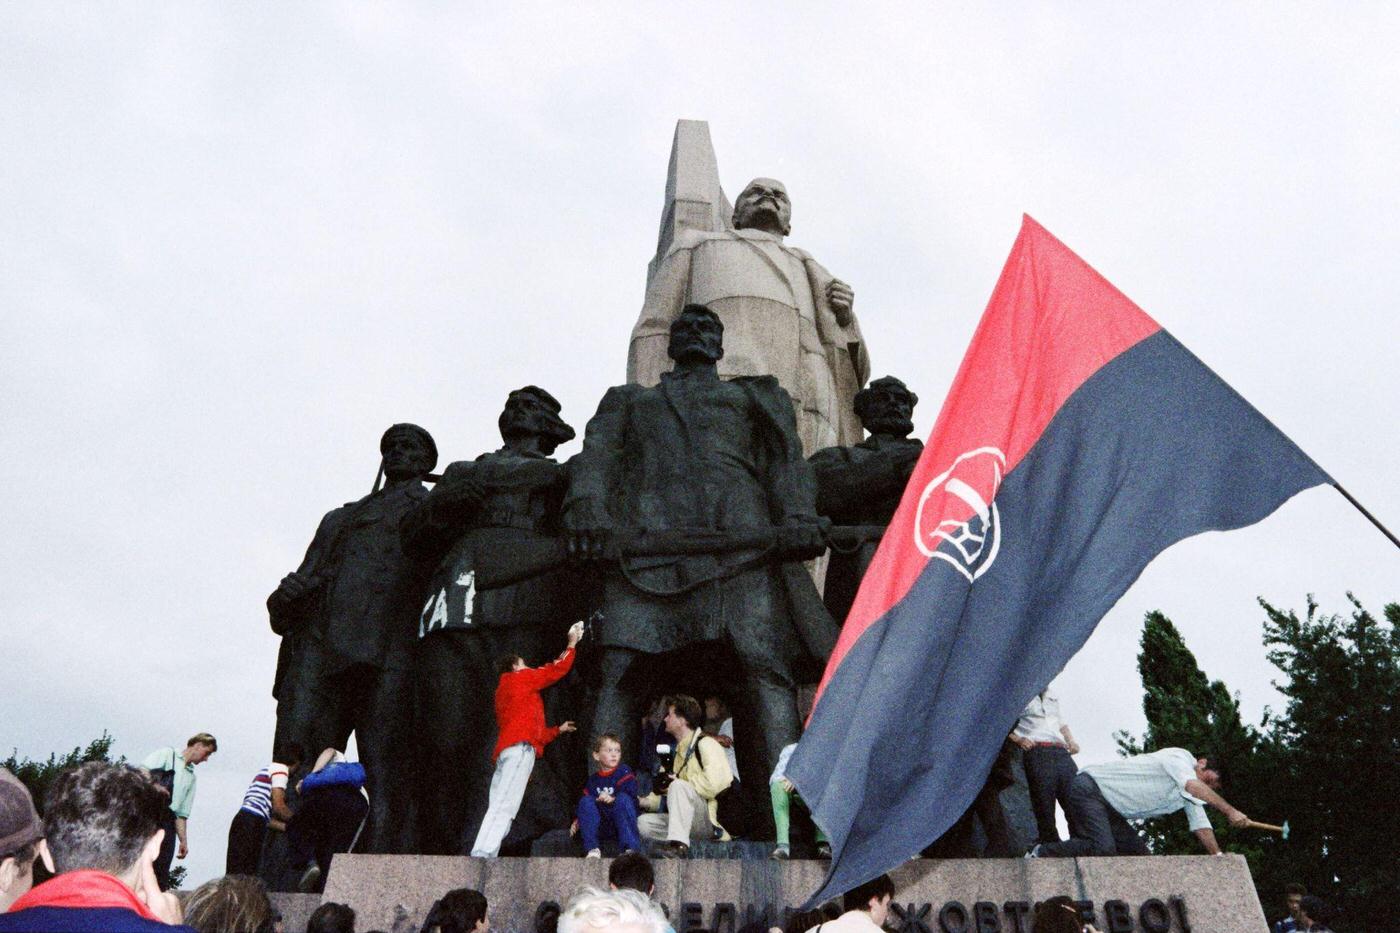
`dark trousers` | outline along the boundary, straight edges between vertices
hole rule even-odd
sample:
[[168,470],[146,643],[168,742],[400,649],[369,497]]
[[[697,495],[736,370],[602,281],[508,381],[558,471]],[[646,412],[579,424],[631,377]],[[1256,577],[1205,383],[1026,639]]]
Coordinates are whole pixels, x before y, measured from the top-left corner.
[[226,855],[226,874],[236,874],[254,876],[258,875],[262,848],[267,829],[266,820],[246,810],[239,809],[230,825]]
[[[1057,800],[1065,811],[1067,819],[1071,819],[1070,790],[1078,770],[1067,748],[1060,746],[1036,746],[1024,751],[1023,762],[1031,804],[1037,825],[1038,843],[1060,842],[1055,817],[1055,805]],[[1070,836],[1075,836],[1074,827],[1071,823]]]
[[1073,779],[1068,798],[1067,814],[1071,828],[1070,840],[1041,844],[1040,855],[1048,857],[1068,857],[1130,855],[1146,855],[1150,852],[1140,834],[1107,802],[1094,779],[1086,773],[1081,772]]
[[[1013,855],[1007,819],[999,798],[1000,789],[989,782],[982,789],[964,814],[937,840],[923,851],[923,856],[931,858],[1005,858]],[[974,841],[975,820],[981,821],[986,838],[986,848],[979,853]]]
[[287,832],[288,841],[292,849],[294,866],[299,867],[314,858],[321,870],[321,884],[325,882],[333,855],[349,851],[369,809],[360,791],[350,786],[342,785],[315,789],[304,795],[302,805],[288,825]]
[[170,869],[176,849],[177,839],[175,827],[175,813],[167,807],[163,812],[160,828],[165,831],[160,850],[153,866],[159,886],[162,891],[167,890],[170,885]]

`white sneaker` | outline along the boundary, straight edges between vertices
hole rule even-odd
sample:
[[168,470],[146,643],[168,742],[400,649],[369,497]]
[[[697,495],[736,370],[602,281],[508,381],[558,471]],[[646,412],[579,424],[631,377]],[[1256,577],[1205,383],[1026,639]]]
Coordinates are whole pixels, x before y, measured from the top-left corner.
[[590,850],[586,853],[585,858],[601,858],[601,849],[595,848]]
[[297,887],[298,891],[304,893],[314,893],[316,886],[321,878],[321,871],[318,865],[313,863],[304,872],[300,878]]

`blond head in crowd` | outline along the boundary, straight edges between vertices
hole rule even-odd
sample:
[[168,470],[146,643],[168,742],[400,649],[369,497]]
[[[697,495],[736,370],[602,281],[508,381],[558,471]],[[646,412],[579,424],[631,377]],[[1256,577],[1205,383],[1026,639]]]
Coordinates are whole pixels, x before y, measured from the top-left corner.
[[658,906],[642,893],[627,888],[605,892],[589,886],[569,901],[558,920],[558,933],[665,933],[668,925],[665,917]]

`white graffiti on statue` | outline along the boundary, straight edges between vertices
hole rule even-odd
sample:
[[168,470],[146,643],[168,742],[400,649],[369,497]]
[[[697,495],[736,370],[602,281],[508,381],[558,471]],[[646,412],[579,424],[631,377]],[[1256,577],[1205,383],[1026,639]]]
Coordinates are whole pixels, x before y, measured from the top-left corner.
[[452,584],[442,587],[427,600],[420,615],[418,636],[422,638],[435,631],[448,628],[462,628],[471,626],[475,591],[475,575],[473,569],[461,572]]

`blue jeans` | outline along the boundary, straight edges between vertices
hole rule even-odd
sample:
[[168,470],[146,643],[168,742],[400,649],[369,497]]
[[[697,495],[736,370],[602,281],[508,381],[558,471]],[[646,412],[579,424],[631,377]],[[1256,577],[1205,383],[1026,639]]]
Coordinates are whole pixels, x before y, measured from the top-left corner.
[[576,812],[582,841],[585,852],[599,848],[599,838],[617,839],[624,849],[639,851],[643,850],[637,830],[637,803],[629,794],[618,794],[611,804],[599,803],[595,798],[585,795],[580,799]]

